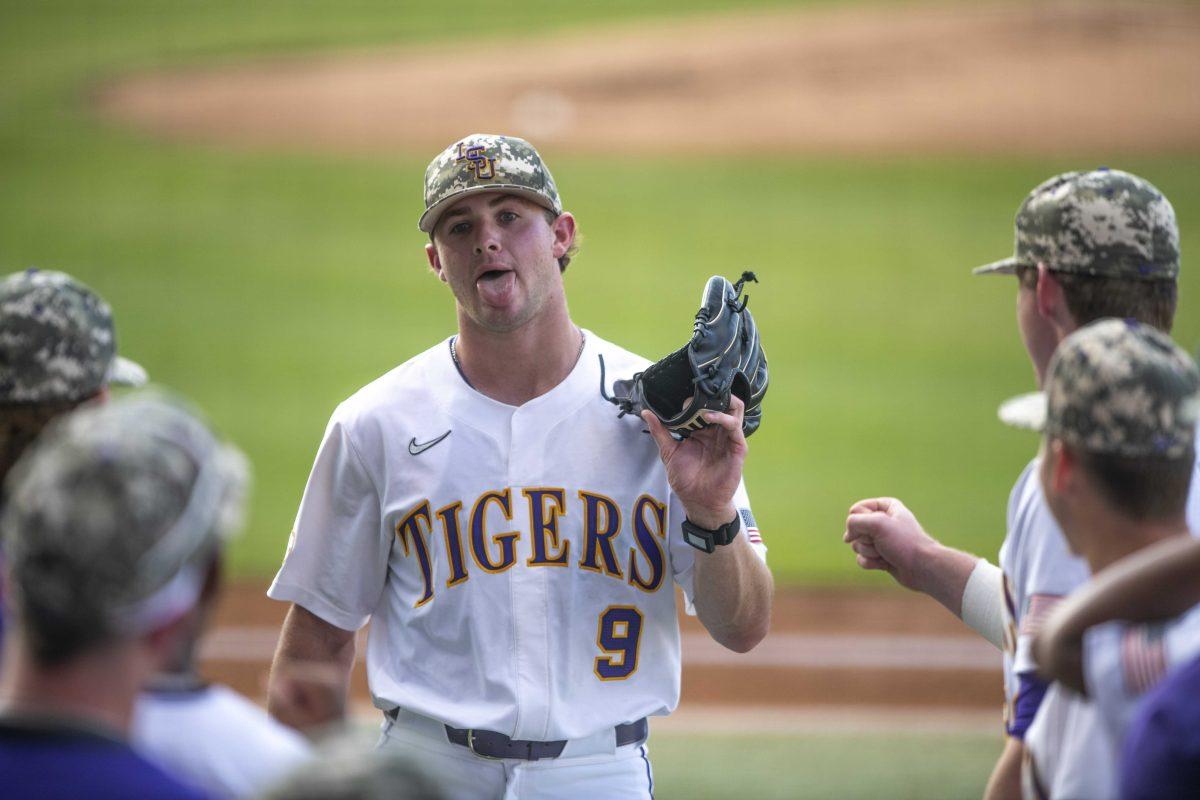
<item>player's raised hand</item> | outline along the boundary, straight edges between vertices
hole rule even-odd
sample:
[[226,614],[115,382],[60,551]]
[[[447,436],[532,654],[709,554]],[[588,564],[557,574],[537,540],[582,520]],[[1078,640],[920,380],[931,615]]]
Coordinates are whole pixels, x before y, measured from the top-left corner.
[[732,514],[732,500],[742,477],[742,470],[748,447],[742,429],[744,403],[737,397],[732,395],[728,413],[706,411],[703,418],[711,425],[677,442],[652,412],[643,411],[641,415],[657,445],[671,486],[682,502],[692,522],[702,527],[715,528],[729,521]]
[[856,552],[856,561],[862,569],[888,571],[902,586],[917,591],[926,591],[924,568],[931,553],[941,545],[927,534],[910,510],[899,499],[883,497],[860,500],[850,508],[843,539]]

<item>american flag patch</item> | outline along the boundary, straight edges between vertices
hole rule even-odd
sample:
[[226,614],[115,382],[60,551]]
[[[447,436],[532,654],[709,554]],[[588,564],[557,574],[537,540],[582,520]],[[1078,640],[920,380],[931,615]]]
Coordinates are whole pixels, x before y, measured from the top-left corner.
[[738,511],[743,523],[743,527],[750,542],[756,544],[762,544],[762,539],[754,518],[752,512],[747,508],[741,508]]
[[1140,626],[1130,628],[1123,632],[1121,643],[1121,661],[1126,691],[1131,695],[1140,695],[1154,686],[1164,676],[1166,669],[1166,656],[1161,626]]
[[1021,621],[1019,632],[1019,636],[1032,636],[1037,634],[1049,614],[1058,603],[1062,601],[1062,595],[1033,594],[1030,599],[1028,609]]

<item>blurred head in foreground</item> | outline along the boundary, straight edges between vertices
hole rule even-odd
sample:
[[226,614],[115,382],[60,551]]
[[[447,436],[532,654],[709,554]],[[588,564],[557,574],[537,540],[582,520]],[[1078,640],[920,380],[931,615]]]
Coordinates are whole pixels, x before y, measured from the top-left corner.
[[145,391],[102,406],[86,408],[53,423],[10,474],[6,485],[9,500],[0,517],[0,526],[9,574],[14,627],[5,656],[6,699],[11,706],[36,708],[61,702],[46,690],[52,677],[73,674],[76,681],[96,680],[96,694],[111,703],[105,720],[121,730],[127,728],[129,703],[147,675],[175,657],[182,641],[190,636],[191,621],[224,539],[238,528],[247,478],[247,463],[236,449],[219,441],[197,415],[176,399]]
[[376,750],[373,741],[356,734],[348,734],[325,743],[316,757],[302,766],[261,796],[261,800],[442,800],[448,796],[440,788],[435,776],[422,766],[416,756],[393,749]]
[[[1088,557],[1095,571],[1123,552],[1144,546],[1137,531],[1186,529],[1185,508],[1195,461],[1195,430],[1200,411],[1200,372],[1192,358],[1161,331],[1133,320],[1105,319],[1084,327],[1065,339],[1051,361],[1046,382],[1045,454],[1041,476],[1047,499],[1074,552]],[[1124,539],[1108,540],[1105,531],[1110,528]]]

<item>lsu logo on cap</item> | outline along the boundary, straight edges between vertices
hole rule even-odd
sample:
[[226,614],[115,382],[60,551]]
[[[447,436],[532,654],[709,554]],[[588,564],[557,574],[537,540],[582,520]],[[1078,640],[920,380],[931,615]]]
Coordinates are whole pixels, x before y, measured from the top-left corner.
[[485,150],[484,146],[477,146],[465,147],[465,142],[459,142],[457,146],[455,164],[466,162],[466,166],[474,173],[477,180],[490,180],[495,178],[495,158],[488,158],[484,156]]

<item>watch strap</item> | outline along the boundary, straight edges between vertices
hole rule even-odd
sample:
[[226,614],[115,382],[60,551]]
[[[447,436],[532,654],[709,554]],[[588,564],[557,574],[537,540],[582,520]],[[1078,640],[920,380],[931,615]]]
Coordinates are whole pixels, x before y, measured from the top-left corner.
[[714,530],[702,528],[685,518],[681,525],[684,540],[690,545],[707,553],[713,553],[717,546],[728,545],[736,538],[741,529],[741,515],[735,513],[734,519]]

